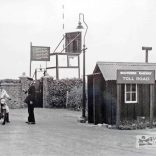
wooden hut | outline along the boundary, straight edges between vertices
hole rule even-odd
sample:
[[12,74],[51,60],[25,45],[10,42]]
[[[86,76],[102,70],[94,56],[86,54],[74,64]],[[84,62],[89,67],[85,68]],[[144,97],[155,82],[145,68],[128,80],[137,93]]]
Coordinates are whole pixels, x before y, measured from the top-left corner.
[[134,120],[138,117],[144,117],[152,122],[154,116],[156,118],[156,109],[155,98],[154,93],[156,89],[155,84],[155,77],[156,63],[151,63],[117,62],[97,62],[93,74],[89,75],[87,80],[88,82],[88,122],[96,124],[101,123],[112,124],[116,124],[118,125],[120,121],[125,120]]

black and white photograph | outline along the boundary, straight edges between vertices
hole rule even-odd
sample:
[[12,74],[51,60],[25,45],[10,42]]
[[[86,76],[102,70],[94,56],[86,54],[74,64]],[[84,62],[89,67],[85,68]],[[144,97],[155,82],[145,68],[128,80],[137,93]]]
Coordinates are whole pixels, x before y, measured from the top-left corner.
[[0,155],[7,156],[156,156],[156,0],[0,0],[0,90]]

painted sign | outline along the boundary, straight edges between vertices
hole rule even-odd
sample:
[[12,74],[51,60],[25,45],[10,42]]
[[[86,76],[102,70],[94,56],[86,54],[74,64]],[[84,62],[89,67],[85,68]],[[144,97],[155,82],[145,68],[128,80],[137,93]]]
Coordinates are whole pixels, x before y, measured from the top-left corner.
[[149,135],[151,136],[147,135],[137,135],[136,138],[136,147],[139,148],[156,148],[156,135]]
[[154,84],[155,82],[155,71],[153,70],[117,70],[117,83],[120,84],[133,84],[131,83],[136,84]]
[[36,46],[32,46],[31,49],[31,60],[36,61],[50,61],[50,47],[46,47]]
[[66,33],[65,36],[65,48],[66,46],[65,51],[67,53],[81,53],[82,49],[81,51],[81,32],[69,32],[71,33]]

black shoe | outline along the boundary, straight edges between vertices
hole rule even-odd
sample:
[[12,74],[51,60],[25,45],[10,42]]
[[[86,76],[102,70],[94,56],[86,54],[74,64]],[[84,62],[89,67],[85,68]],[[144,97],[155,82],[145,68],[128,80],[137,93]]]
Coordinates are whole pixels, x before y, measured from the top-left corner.
[[5,125],[5,123],[2,123],[2,125]]
[[30,124],[37,124],[34,122],[30,122]]
[[29,124],[31,123],[27,121],[25,123]]

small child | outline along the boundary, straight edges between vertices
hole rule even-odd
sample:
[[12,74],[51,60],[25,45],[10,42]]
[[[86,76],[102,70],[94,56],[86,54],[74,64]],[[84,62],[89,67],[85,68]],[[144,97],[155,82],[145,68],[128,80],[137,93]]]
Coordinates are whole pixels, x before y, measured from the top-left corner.
[[1,111],[3,115],[3,117],[4,119],[2,124],[5,125],[5,122],[9,122],[7,123],[11,122],[9,120],[9,108],[7,104],[5,99],[1,99]]
[[5,89],[3,89],[3,87],[0,82],[0,98],[1,102],[0,100],[1,105],[0,103],[1,107],[1,111],[3,115],[4,120],[2,124],[3,124],[4,126],[5,122],[9,122],[9,107],[8,107],[6,102],[5,99],[11,100],[10,96],[8,95]]

